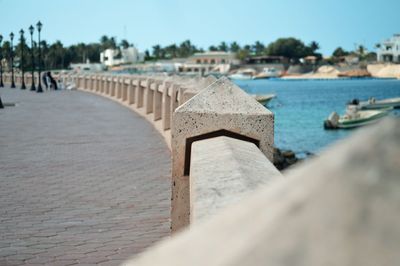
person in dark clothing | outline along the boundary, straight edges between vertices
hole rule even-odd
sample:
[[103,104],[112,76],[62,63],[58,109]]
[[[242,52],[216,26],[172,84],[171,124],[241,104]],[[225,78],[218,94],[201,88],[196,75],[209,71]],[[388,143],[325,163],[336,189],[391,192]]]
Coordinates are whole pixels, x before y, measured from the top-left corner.
[[45,72],[46,73],[43,73],[42,78],[42,82],[45,86],[47,91],[49,85],[47,81],[47,72]]
[[50,88],[54,89],[55,90],[59,89],[58,88],[56,80],[51,76],[51,72],[47,72],[47,76],[50,83]]

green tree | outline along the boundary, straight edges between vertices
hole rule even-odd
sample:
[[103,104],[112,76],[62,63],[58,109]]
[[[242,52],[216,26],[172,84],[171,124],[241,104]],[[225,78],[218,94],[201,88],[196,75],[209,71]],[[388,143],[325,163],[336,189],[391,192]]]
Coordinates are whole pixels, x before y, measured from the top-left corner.
[[65,60],[66,50],[63,46],[63,45],[60,41],[56,41],[56,42],[50,45],[46,57],[46,64],[48,68],[53,69],[58,69],[66,67],[65,64]]
[[122,41],[121,39],[120,46],[125,49],[129,47],[130,45],[130,43],[125,39],[123,39]]
[[[14,51],[14,58],[15,56],[14,62],[14,66],[19,68],[23,67],[25,70],[30,66],[30,62],[31,60],[29,54],[29,48],[26,43],[26,38],[20,36],[19,41],[19,42],[15,44]],[[21,60],[22,52],[22,48],[24,51],[23,60]],[[23,62],[23,66],[22,67],[21,62]]]
[[239,44],[235,41],[231,43],[230,46],[230,51],[234,53],[237,53],[240,49],[241,48]]
[[246,45],[236,53],[236,57],[240,60],[244,60],[251,55],[251,47],[250,45]]
[[269,55],[280,56],[284,56],[290,59],[295,61],[308,55],[309,55],[309,51],[302,41],[298,39],[294,38],[279,38],[274,42],[270,43],[266,49],[266,53]]
[[165,48],[165,53],[167,58],[176,58],[178,54],[178,48],[176,44],[172,44],[166,47]]
[[228,50],[228,44],[227,46],[226,41],[225,43],[224,41],[220,43],[218,47],[219,52],[220,51],[227,52]]
[[116,44],[116,39],[113,37],[109,38],[107,35],[103,35],[100,39],[101,48],[103,51],[107,49],[116,49],[117,45]]
[[152,54],[155,59],[160,59],[162,55],[162,49],[160,45],[156,45],[152,47],[153,49]]
[[11,63],[11,43],[8,41],[3,41],[2,46],[2,55],[4,59],[3,60],[7,63],[7,67],[9,68]]
[[254,45],[252,47],[253,53],[258,56],[263,54],[265,49],[264,43],[263,45],[260,41],[256,41]]
[[198,51],[198,49],[192,44],[190,40],[186,40],[180,44],[179,47],[178,53],[179,57],[184,58],[188,57],[192,55]]
[[349,52],[345,51],[342,47],[339,47],[335,49],[332,55],[334,57],[340,57],[349,55]]
[[213,45],[209,46],[208,50],[211,51],[218,51],[218,47],[217,47]]
[[311,53],[315,54],[316,52],[316,51],[320,49],[320,46],[318,42],[314,41],[312,41],[309,45],[309,47],[311,51]]
[[153,58],[150,54],[149,50],[145,50],[145,54],[144,59],[146,61],[154,59]]

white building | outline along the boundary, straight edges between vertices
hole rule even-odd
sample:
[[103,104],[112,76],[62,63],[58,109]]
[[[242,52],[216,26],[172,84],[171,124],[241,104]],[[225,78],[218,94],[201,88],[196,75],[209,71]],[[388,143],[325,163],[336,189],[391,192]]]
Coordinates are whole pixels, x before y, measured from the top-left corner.
[[179,72],[200,73],[205,73],[203,74],[212,73],[228,73],[232,65],[240,64],[240,61],[236,57],[234,53],[223,52],[217,51],[213,52],[211,51],[209,52],[201,53],[197,53],[188,58],[185,63],[179,66],[178,69]]
[[98,63],[89,63],[91,62],[87,59],[86,63],[72,63],[70,64],[70,68],[75,71],[81,72],[82,71],[97,72],[104,71],[105,69],[104,64]]
[[138,49],[134,47],[129,47],[125,49],[107,49],[100,54],[100,62],[107,66],[112,66],[124,64],[132,64],[145,61],[144,60],[144,53],[139,53]]
[[391,62],[400,63],[400,34],[394,34],[393,37],[382,42],[377,50],[377,60],[380,62]]

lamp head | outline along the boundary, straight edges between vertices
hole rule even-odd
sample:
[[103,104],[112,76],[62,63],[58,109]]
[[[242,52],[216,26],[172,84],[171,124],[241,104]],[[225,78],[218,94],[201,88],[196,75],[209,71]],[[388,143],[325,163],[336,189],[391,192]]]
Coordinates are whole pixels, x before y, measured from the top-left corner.
[[29,31],[31,35],[34,33],[34,27],[31,25],[30,24]]
[[36,25],[39,32],[41,31],[42,27],[42,23],[39,21]]

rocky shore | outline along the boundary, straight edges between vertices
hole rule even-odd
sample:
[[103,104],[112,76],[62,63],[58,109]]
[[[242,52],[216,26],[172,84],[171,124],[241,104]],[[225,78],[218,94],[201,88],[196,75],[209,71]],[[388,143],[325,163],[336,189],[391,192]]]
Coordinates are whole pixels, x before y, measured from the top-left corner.
[[396,78],[400,79],[400,64],[370,64],[364,67],[354,66],[349,69],[349,67],[333,66],[321,66],[313,72],[294,74],[296,73],[291,73],[282,77],[284,79],[327,79],[350,78],[364,78],[368,77],[379,78]]

